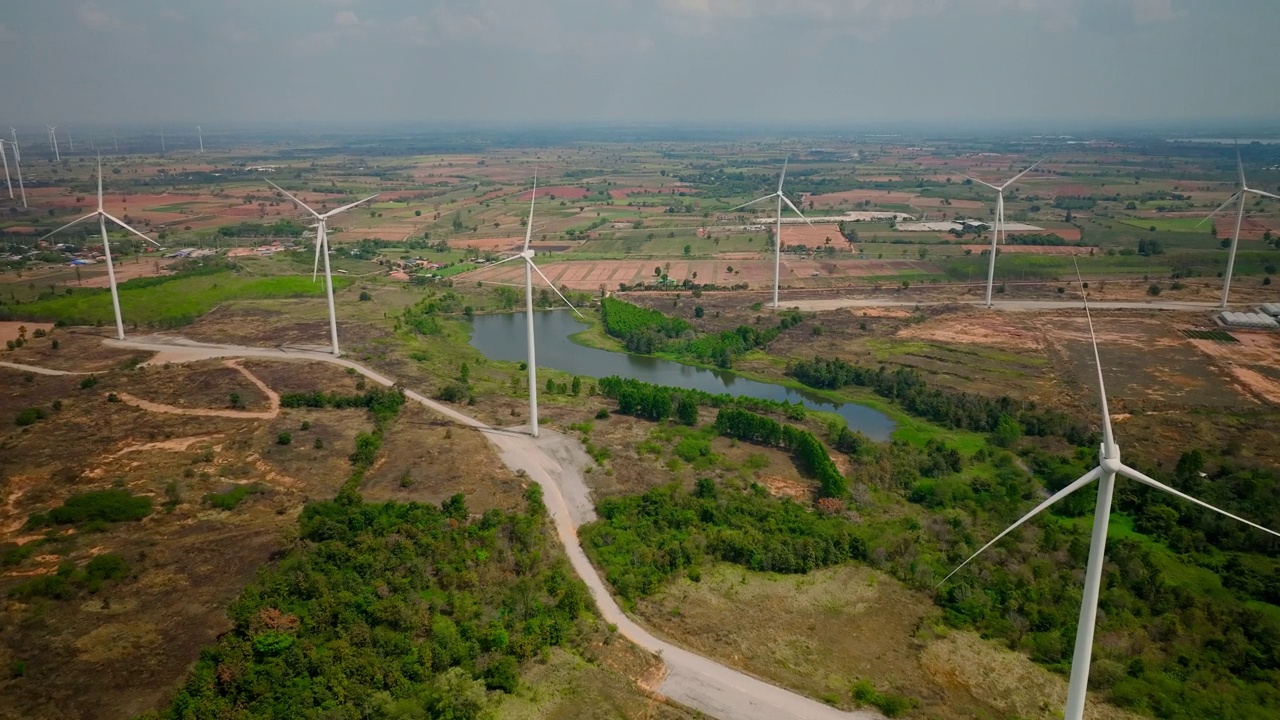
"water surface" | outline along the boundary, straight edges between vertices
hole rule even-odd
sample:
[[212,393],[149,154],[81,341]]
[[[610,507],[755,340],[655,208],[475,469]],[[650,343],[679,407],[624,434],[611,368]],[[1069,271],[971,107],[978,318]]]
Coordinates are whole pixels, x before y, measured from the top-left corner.
[[[801,402],[807,409],[834,413],[845,419],[851,429],[860,431],[876,441],[887,441],[896,424],[882,412],[854,403],[834,403],[814,393],[740,377],[731,372],[694,367],[658,358],[605,351],[574,344],[569,337],[585,328],[569,311],[544,311],[533,314],[538,366],[584,376],[599,378],[614,375],[667,386],[699,390],[710,393],[778,401]],[[523,312],[475,316],[472,321],[471,344],[491,359],[517,362],[525,360],[526,317]]]

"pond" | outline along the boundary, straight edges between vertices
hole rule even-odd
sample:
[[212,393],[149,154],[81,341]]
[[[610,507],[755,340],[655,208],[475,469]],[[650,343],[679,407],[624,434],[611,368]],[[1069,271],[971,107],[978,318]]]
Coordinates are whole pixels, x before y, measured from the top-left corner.
[[[836,403],[810,392],[744,378],[727,371],[704,369],[653,357],[612,352],[582,346],[571,342],[570,336],[585,329],[570,311],[543,311],[534,314],[538,366],[584,376],[599,378],[614,375],[661,385],[776,401],[800,402],[810,410],[835,413],[844,419],[852,430],[859,430],[877,442],[887,440],[895,427],[895,422],[879,411],[854,403]],[[471,344],[490,359],[517,362],[525,360],[526,317],[524,313],[504,313],[477,316],[472,319]]]

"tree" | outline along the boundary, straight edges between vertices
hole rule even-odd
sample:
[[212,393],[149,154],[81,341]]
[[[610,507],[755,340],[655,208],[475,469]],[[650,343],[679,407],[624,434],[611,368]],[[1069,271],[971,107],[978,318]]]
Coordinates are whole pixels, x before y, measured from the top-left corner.
[[359,296],[359,301],[363,302],[367,301],[371,301],[372,298],[369,292],[365,291],[362,291]]
[[576,376],[572,379],[571,388],[571,394],[575,396],[580,395],[582,387],[582,382],[580,377]]
[[1007,448],[1010,447],[1020,439],[1024,431],[1022,426],[1012,417],[1006,414],[1001,414],[999,418],[995,429],[992,434],[992,441],[998,446]]
[[696,306],[694,312],[695,318],[704,318],[704,308],[701,306]]
[[691,256],[692,252],[692,247],[689,243],[683,246],[683,255],[687,257]]
[[692,426],[697,424],[698,418],[698,406],[692,395],[687,395],[681,397],[677,407],[676,413],[678,421],[685,425]]
[[658,266],[654,268],[654,275],[660,277],[662,274],[662,267]]

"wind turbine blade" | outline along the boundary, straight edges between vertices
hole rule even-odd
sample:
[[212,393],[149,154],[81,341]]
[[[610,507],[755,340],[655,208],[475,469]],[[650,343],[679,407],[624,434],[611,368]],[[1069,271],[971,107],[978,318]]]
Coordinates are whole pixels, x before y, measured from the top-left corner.
[[764,196],[730,209],[728,212],[732,212],[749,206],[762,201],[776,197],[778,193],[777,192]]
[[272,181],[264,179],[267,183],[290,199],[296,204],[317,218],[321,218],[321,215],[316,212],[291,194],[281,188]]
[[530,246],[531,240],[533,223],[534,207],[536,200],[537,178],[537,171],[535,168],[535,172],[532,191],[529,215],[526,226],[526,235],[525,242],[523,247],[524,251],[528,251]]
[[489,268],[519,259],[521,259],[525,256],[518,254],[503,259],[498,261],[493,262],[486,265],[486,268]]
[[358,201],[338,208],[325,213],[320,217],[328,218],[344,212],[376,198],[380,194],[376,194]]
[[1263,191],[1252,188],[1248,188],[1247,191],[1252,193],[1274,199],[1280,200],[1280,196]]
[[1207,216],[1194,227],[1198,228],[1206,222],[1214,217],[1229,205],[1237,200],[1241,192],[1238,192],[1233,194],[1221,205],[1215,210]]
[[785,203],[789,207],[807,223],[810,227],[814,227],[813,225],[801,212],[785,195],[780,195],[781,198]]
[[1239,185],[1242,190],[1247,188],[1241,155],[1237,144],[1236,149],[1238,172]]
[[1089,329],[1099,384],[1100,398],[1104,437],[1104,455],[1112,457],[1111,453],[1114,446],[1114,439],[1108,405],[1102,368],[1097,343],[1087,299],[1087,295],[1084,290],[1082,277],[1078,267],[1078,263],[1073,256],[1073,262],[1076,270]]
[[974,177],[968,175],[964,175],[965,178],[990,188],[994,190],[999,190],[1000,188],[993,184],[986,182]]
[[162,247],[159,243],[125,223],[121,220],[107,213],[103,212],[102,215],[124,229],[134,234],[157,247]]
[[1007,188],[1019,179],[1028,173],[1033,169],[1042,163],[1043,163],[1046,158],[1041,159],[1029,167],[1006,182],[1001,187],[1001,189]]
[[562,301],[580,317],[583,317],[576,307],[562,294],[540,269],[537,265],[530,260],[526,259],[529,265],[551,288],[562,300]]
[[958,566],[935,587],[939,587],[943,584],[979,555],[1007,535],[1041,512],[1087,484],[1101,477],[1103,471],[1100,467],[1096,467],[1080,478],[1065,487],[1041,503],[1013,524],[999,534]]
[[68,228],[86,220],[96,217],[99,212],[94,212],[79,218],[60,227],[40,238],[41,241]]
[[99,156],[98,161],[97,186],[98,194],[98,209],[101,213],[104,209],[103,178],[102,173],[101,158]]
[[784,160],[784,166],[781,173],[777,192],[781,194],[789,160],[789,154]]
[[1124,476],[1175,496],[1207,509],[1275,536],[1280,537],[1280,533],[1225,511],[1159,482],[1126,465],[1122,465],[1117,472]]

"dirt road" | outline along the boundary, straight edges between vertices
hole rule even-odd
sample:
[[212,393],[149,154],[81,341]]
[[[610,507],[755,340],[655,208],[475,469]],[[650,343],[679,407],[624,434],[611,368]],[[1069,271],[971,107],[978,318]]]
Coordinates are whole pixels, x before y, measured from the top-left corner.
[[276,392],[251,373],[239,365],[236,360],[226,360],[223,364],[227,367],[237,370],[262,391],[269,400],[270,408],[266,411],[253,411],[229,409],[185,408],[157,403],[141,399],[127,393],[118,393],[119,399],[127,404],[152,412],[191,416],[219,417],[237,419],[273,419],[280,414],[280,398]]
[[[679,703],[721,720],[872,720],[883,717],[875,712],[845,712],[757,679],[659,639],[627,617],[613,599],[579,543],[577,528],[595,517],[594,505],[579,469],[590,459],[573,440],[543,428],[537,440],[518,428],[496,429],[407,388],[406,397],[460,424],[480,430],[496,448],[502,461],[514,471],[522,470],[543,488],[544,500],[573,568],[588,586],[604,620],[617,626],[619,633],[637,645],[662,657],[668,671],[656,691]],[[222,357],[253,357],[326,362],[355,369],[366,377],[387,387],[395,384],[392,379],[352,361],[317,351],[201,344],[177,337],[148,336],[133,340],[105,340],[106,345],[158,353],[146,364],[194,361]]]
[[65,371],[14,363],[0,361],[0,367],[4,367],[32,373],[36,374],[56,376],[61,375],[86,375],[91,373]]

